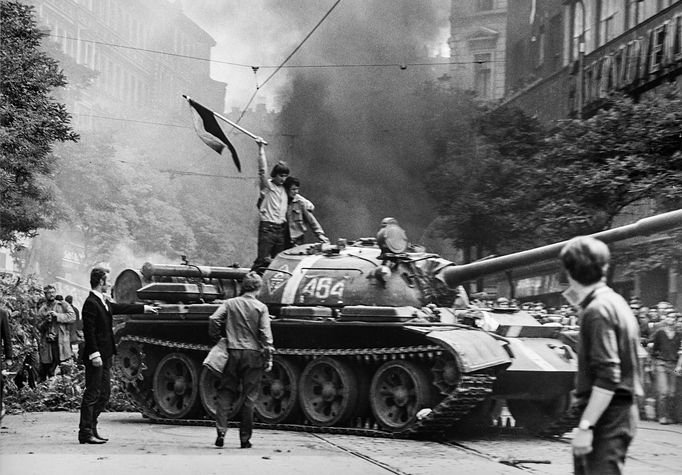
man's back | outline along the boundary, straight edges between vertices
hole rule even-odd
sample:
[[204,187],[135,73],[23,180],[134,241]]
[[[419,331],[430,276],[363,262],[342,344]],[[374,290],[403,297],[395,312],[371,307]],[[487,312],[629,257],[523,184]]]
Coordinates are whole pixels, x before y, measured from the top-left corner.
[[270,326],[268,309],[266,305],[251,295],[244,295],[226,300],[225,305],[227,311],[226,330],[229,349],[246,349],[259,350],[262,348],[272,346],[273,341]]

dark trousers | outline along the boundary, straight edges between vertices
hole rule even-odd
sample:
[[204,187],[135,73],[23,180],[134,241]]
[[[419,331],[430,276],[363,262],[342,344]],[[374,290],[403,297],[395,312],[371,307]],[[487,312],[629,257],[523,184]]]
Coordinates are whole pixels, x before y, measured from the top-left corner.
[[59,347],[57,342],[47,342],[51,356],[51,363],[40,363],[40,381],[44,380],[55,375],[56,368],[60,365],[60,360]]
[[595,426],[594,430],[593,451],[585,456],[574,457],[574,474],[579,475],[619,475],[623,473],[627,450],[635,434],[638,420],[638,410],[636,404],[629,402],[612,401]]
[[263,268],[267,268],[272,259],[279,253],[288,248],[288,227],[287,223],[278,224],[261,221],[259,225],[258,238],[258,255],[252,266],[252,270],[258,271]]
[[221,434],[226,431],[228,422],[227,418],[229,410],[239,398],[240,383],[244,398],[241,413],[241,420],[239,430],[240,442],[248,442],[252,436],[253,426],[253,415],[255,403],[258,397],[260,383],[264,369],[264,362],[260,351],[254,350],[231,350],[229,352],[229,359],[217,391],[216,412],[216,428]]
[[80,413],[79,432],[79,437],[85,437],[92,434],[92,429],[97,427],[97,419],[108,403],[111,391],[110,374],[112,363],[112,356],[103,360],[103,365],[99,367],[93,366],[91,361],[86,358],[85,365],[85,390],[83,394]]

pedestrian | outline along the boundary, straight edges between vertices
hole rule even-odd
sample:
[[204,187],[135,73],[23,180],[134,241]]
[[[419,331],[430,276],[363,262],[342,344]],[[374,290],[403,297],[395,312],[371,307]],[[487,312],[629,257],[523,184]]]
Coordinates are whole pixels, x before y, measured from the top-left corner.
[[561,250],[560,259],[568,275],[569,287],[563,294],[571,304],[580,309],[580,334],[578,342],[578,367],[575,392],[578,406],[582,411],[579,425],[573,431],[572,442],[575,474],[620,474],[623,470],[627,450],[635,434],[638,418],[636,398],[643,394],[638,356],[640,344],[638,323],[627,302],[605,283],[611,253],[605,243],[591,237],[583,236],[570,240]]
[[212,339],[217,340],[222,333],[226,335],[229,357],[218,388],[216,408],[216,425],[217,435],[215,446],[222,447],[227,427],[227,411],[237,399],[240,389],[244,397],[241,413],[241,420],[239,428],[240,448],[250,448],[253,425],[253,413],[255,403],[258,397],[259,385],[264,371],[270,371],[272,367],[273,341],[270,325],[270,318],[267,306],[255,297],[262,285],[262,278],[254,271],[247,273],[242,283],[243,294],[225,301],[210,317],[209,330]]
[[78,439],[81,444],[102,444],[108,440],[99,434],[97,428],[99,414],[105,409],[108,403],[110,394],[110,372],[113,356],[116,352],[113,330],[113,314],[120,314],[159,313],[156,306],[137,304],[119,304],[106,297],[109,286],[107,279],[109,271],[99,266],[91,270],[90,279],[91,291],[85,301],[82,309],[84,342],[83,355],[85,370],[85,389],[83,393],[80,414]]
[[2,353],[3,361],[0,362],[0,421],[5,413],[4,402],[3,404],[4,386],[4,375],[1,374],[5,367],[10,368],[12,364],[13,353],[11,340],[12,336],[9,321],[10,313],[0,305],[0,344],[2,347]]
[[73,295],[67,295],[64,300],[71,306],[76,316],[76,320],[70,326],[70,341],[77,360],[81,360],[81,351],[84,343],[83,332],[83,325],[82,320],[80,317],[80,311],[73,304]]
[[70,341],[70,324],[74,322],[76,317],[70,305],[62,300],[57,299],[56,289],[54,285],[48,284],[43,289],[45,301],[38,310],[38,315],[40,338],[39,351],[41,367],[41,379],[54,376],[56,369],[60,363],[69,360],[74,356]]
[[676,390],[676,382],[677,376],[674,371],[678,358],[678,351],[682,343],[682,333],[675,330],[677,313],[670,312],[665,315],[661,326],[651,335],[651,356],[653,360],[654,378],[656,387],[658,420],[660,424],[666,425],[674,422],[674,398]]
[[286,216],[286,220],[288,224],[288,231],[289,247],[300,245],[304,243],[305,233],[309,229],[314,233],[319,242],[329,243],[329,239],[326,236],[322,227],[316,218],[313,213],[315,208],[312,202],[305,198],[300,193],[300,180],[289,175],[285,180],[283,185],[287,194],[288,202]]
[[269,263],[275,256],[288,247],[288,232],[286,218],[288,197],[283,185],[289,174],[289,169],[285,162],[278,162],[271,171],[270,178],[266,178],[267,161],[265,153],[265,142],[258,138],[257,143],[259,147],[258,168],[260,187],[260,193],[258,201],[260,220],[258,233],[257,256],[251,269],[262,273],[262,269],[267,267]]

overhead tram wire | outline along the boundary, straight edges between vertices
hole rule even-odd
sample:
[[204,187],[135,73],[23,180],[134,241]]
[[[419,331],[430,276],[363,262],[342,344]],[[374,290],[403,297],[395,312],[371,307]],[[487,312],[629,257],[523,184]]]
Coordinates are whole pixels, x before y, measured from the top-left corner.
[[[505,63],[505,60],[481,60],[473,61],[443,61],[404,63],[347,63],[325,64],[277,65],[263,65],[256,67],[260,69],[295,69],[318,68],[369,68],[398,67],[403,66],[412,67],[480,64]],[[138,47],[74,37],[63,35],[49,34],[46,36],[108,46],[170,56],[213,63],[222,64],[243,68],[253,69],[254,66],[241,63],[206,58]]]
[[[244,108],[236,122],[239,123],[245,114],[260,89],[268,83],[271,78],[281,70],[284,66],[312,35],[317,29],[326,19],[338,5],[342,0],[336,0],[336,1],[322,18],[318,22],[313,28],[284,60],[263,82],[260,86],[256,83],[256,89]],[[254,69],[254,74],[256,74],[257,69]]]

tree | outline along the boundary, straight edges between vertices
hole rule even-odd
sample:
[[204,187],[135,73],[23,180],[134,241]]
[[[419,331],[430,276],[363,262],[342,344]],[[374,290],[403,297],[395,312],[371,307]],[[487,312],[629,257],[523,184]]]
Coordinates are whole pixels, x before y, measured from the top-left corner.
[[0,112],[0,243],[14,243],[22,236],[32,236],[38,228],[54,228],[60,217],[60,212],[54,201],[54,174],[57,162],[51,152],[54,142],[76,141],[78,137],[70,127],[70,117],[65,108],[50,95],[55,89],[66,86],[66,79],[60,70],[58,62],[39,49],[43,34],[37,27],[32,8],[17,2],[4,1],[0,3]]
[[667,86],[662,90],[637,102],[623,95],[614,95],[607,103],[607,107],[599,111],[592,118],[568,120],[560,123],[556,131],[548,138],[546,149],[535,158],[535,166],[542,171],[542,181],[537,183],[541,197],[535,217],[535,224],[543,235],[552,238],[563,238],[569,236],[596,232],[611,227],[615,217],[632,204],[648,199],[656,201],[659,212],[679,207],[682,201],[682,94],[673,86]]
[[[456,127],[450,130],[450,139],[443,162],[432,175],[433,186],[429,189],[436,200],[441,217],[441,230],[444,235],[451,237],[456,245],[465,250],[465,259],[480,258],[487,254],[498,254],[513,251],[533,241],[527,225],[527,216],[535,207],[535,189],[530,185],[537,174],[531,159],[542,147],[543,130],[538,122],[517,109],[507,107],[489,108],[469,106],[459,110],[469,111],[468,116],[461,115],[455,123]],[[471,248],[475,249],[476,256],[467,255]]]

